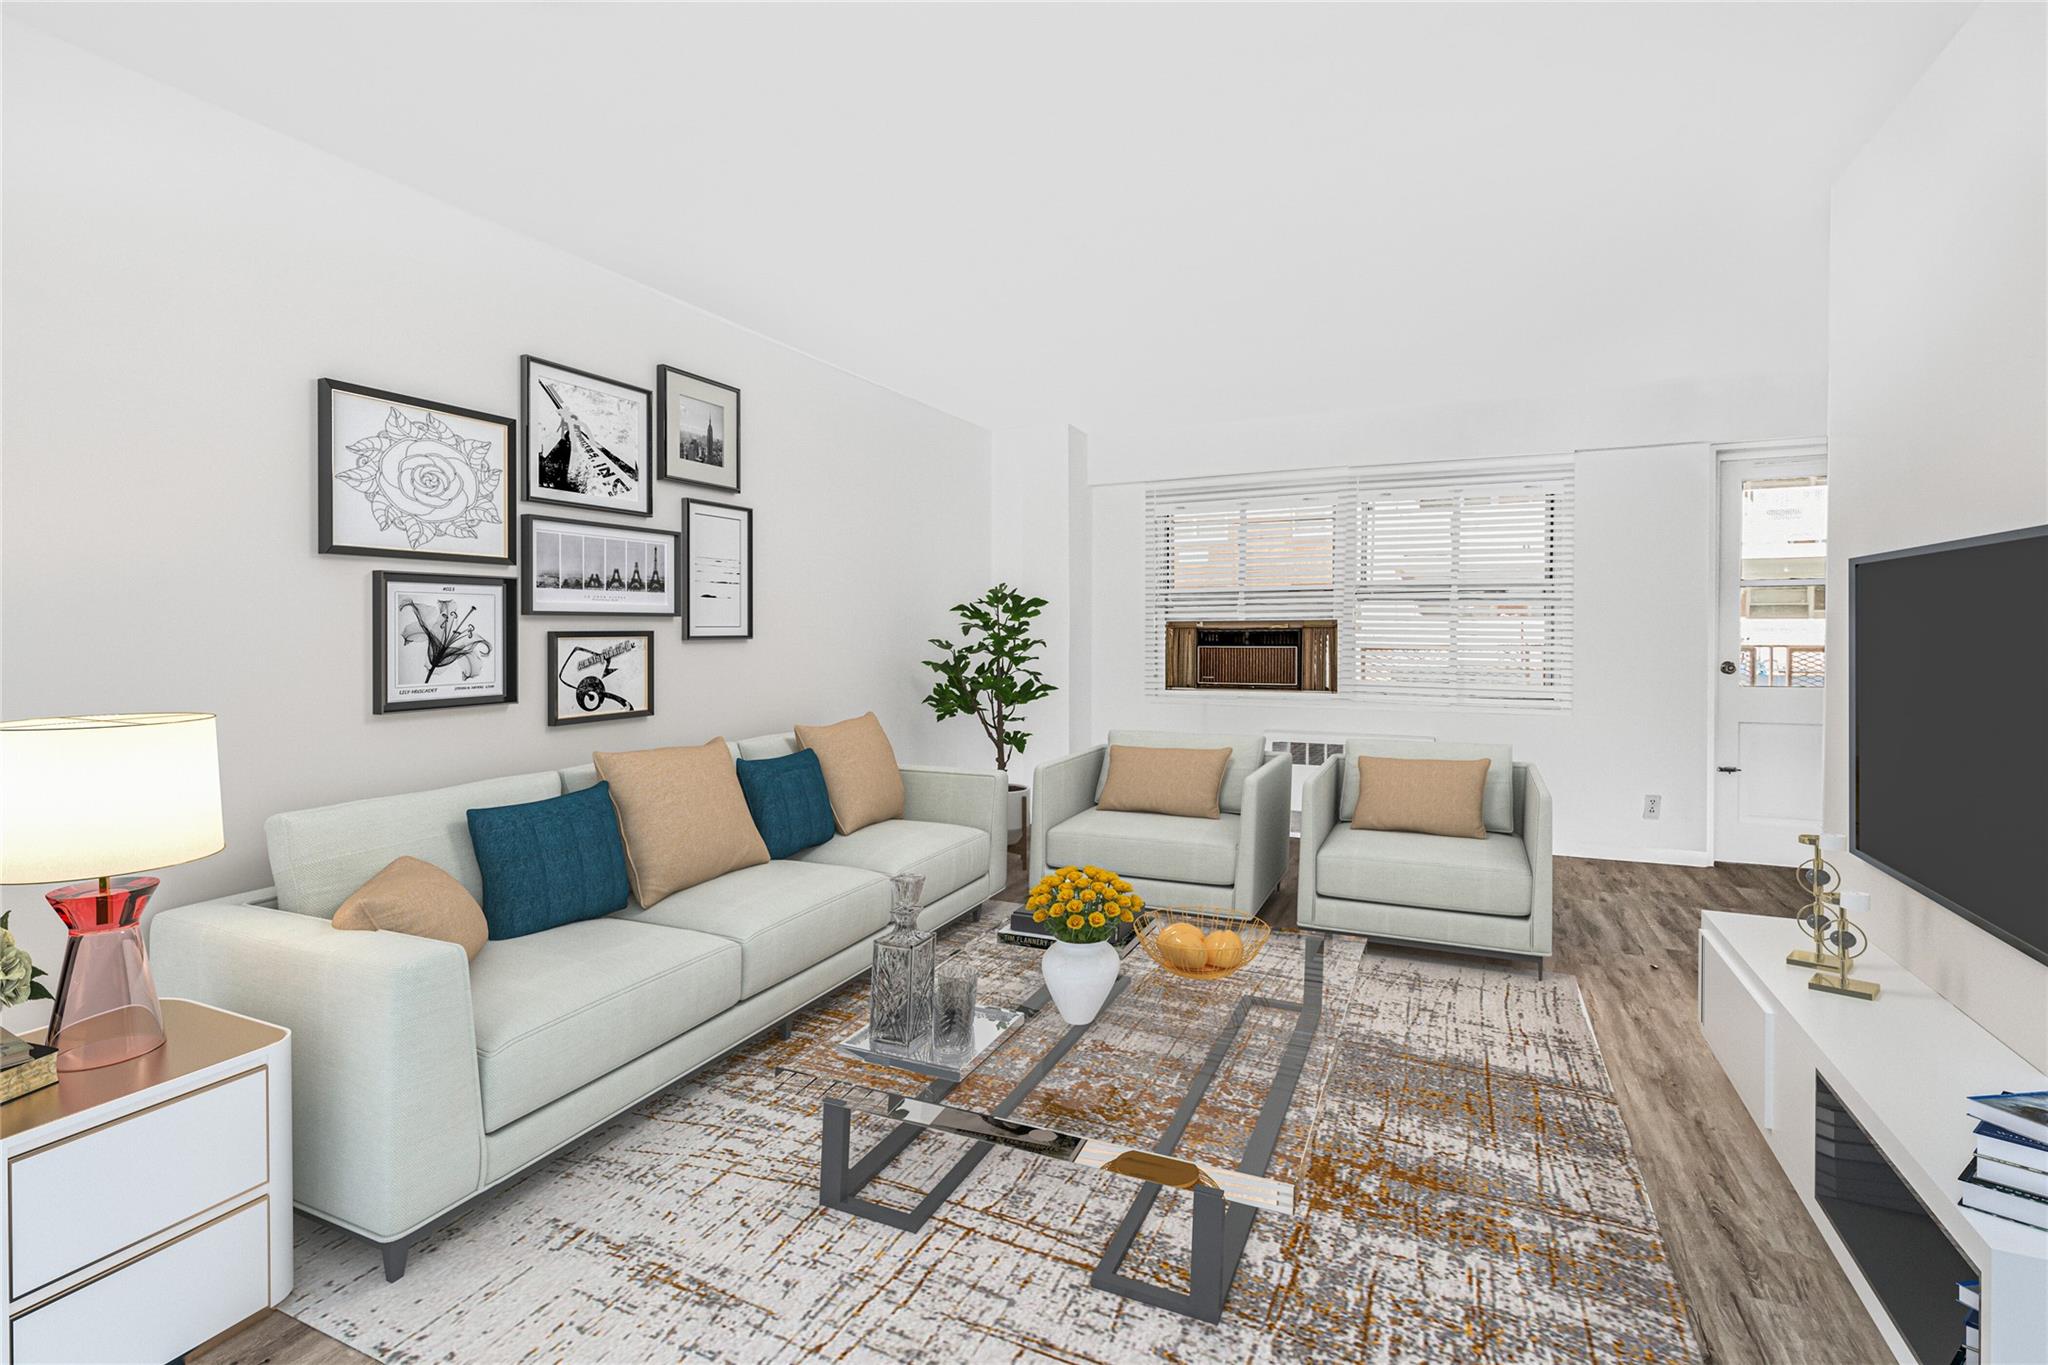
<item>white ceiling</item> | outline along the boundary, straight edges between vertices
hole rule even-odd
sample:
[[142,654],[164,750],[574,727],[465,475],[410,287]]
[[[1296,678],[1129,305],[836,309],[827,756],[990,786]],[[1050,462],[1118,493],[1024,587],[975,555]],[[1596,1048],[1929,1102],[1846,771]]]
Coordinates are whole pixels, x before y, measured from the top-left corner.
[[1824,366],[1826,207],[1830,181],[1968,15],[1968,5],[871,6],[121,4],[8,6],[9,11],[81,46],[942,408],[993,427],[1058,420],[1089,428],[1526,396],[1699,374],[1814,373]]

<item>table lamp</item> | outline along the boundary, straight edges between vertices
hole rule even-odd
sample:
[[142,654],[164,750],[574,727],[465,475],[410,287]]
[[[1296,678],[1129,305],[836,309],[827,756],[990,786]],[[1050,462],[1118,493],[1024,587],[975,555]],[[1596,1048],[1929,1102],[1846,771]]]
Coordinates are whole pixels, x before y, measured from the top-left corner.
[[127,874],[205,858],[224,847],[214,715],[194,712],[59,717],[0,722],[0,882],[17,885],[72,881],[44,894],[70,932],[47,1035],[60,1072],[92,1069],[143,1055],[164,1044],[160,1006],[144,951],[139,920],[160,879]]

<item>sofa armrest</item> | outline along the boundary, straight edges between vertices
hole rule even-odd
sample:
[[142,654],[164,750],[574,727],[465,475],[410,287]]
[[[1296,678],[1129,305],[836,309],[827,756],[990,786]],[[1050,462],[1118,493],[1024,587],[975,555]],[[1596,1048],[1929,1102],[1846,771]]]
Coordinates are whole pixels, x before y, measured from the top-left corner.
[[1534,765],[1517,764],[1524,778],[1520,827],[1532,875],[1532,929],[1537,951],[1546,956],[1551,952],[1553,908],[1552,800],[1547,787]]
[[1006,805],[1007,781],[1001,771],[919,766],[901,768],[904,791],[904,818],[962,825],[987,830],[990,836],[989,863],[990,895],[1000,891],[1007,879],[1008,818]]
[[153,918],[150,960],[163,994],[193,998],[291,1029],[295,1202],[319,1215],[378,1240],[393,1240],[476,1192],[482,1183],[483,1126],[467,960],[457,944],[389,932],[336,930],[327,919],[267,908],[234,898],[162,910]]
[[1242,800],[1239,829],[1238,870],[1233,896],[1234,907],[1250,917],[1257,914],[1279,883],[1284,872],[1291,807],[1291,758],[1284,754],[1272,754],[1246,780]]
[[1344,758],[1337,754],[1325,760],[1305,784],[1302,799],[1297,881],[1297,918],[1304,927],[1315,923],[1314,904],[1317,893],[1316,870],[1320,847],[1337,824]]
[[1094,806],[1107,748],[1100,745],[1038,766],[1033,775],[1032,797],[1028,814],[1030,826],[1027,886],[1035,885],[1046,873],[1046,840],[1051,828]]

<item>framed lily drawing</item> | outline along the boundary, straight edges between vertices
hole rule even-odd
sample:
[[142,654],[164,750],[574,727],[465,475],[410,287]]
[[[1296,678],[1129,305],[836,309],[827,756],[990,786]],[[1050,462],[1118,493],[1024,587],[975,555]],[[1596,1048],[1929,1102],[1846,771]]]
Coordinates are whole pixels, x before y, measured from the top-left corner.
[[517,701],[515,579],[480,576],[431,576],[393,571],[373,573],[373,714],[474,705],[509,703]]
[[510,473],[519,430],[514,419],[332,379],[321,379],[318,387],[319,553],[509,565],[514,562]]

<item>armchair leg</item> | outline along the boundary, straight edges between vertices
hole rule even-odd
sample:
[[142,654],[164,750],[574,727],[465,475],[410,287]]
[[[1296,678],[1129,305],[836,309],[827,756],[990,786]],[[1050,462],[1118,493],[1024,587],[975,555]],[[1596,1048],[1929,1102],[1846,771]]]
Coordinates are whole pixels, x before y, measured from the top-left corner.
[[404,1276],[410,1247],[410,1240],[379,1244],[386,1281],[395,1282]]

